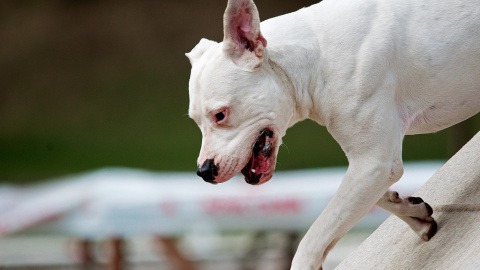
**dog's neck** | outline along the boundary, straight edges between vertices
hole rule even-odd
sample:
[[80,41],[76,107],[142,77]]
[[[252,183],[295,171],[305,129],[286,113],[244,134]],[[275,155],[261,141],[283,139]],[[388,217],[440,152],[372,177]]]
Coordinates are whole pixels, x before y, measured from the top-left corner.
[[292,18],[296,18],[294,13],[270,19],[262,23],[262,28],[268,41],[267,51],[268,51],[269,64],[281,82],[287,95],[290,95],[294,102],[294,111],[289,126],[307,118],[311,119],[324,126],[324,122],[322,110],[318,106],[319,102],[315,102],[322,96],[324,82],[322,76],[321,68],[319,64],[320,54],[316,45],[316,41],[311,38],[315,35],[310,35],[308,26],[303,27],[298,21],[293,25],[288,23]]

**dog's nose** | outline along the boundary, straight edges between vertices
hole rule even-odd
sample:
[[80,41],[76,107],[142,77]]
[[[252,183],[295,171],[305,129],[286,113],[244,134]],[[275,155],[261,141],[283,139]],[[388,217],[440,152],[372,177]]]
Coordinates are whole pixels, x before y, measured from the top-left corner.
[[211,183],[216,183],[215,178],[218,174],[218,168],[214,163],[214,159],[206,159],[202,166],[198,166],[197,169],[197,175],[203,178],[204,181]]

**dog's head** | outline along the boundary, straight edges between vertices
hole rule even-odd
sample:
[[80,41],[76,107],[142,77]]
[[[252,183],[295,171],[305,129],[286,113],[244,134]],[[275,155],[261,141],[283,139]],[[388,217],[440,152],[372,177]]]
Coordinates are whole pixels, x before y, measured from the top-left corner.
[[191,52],[186,54],[192,65],[189,87],[189,95],[190,99],[189,114],[200,128],[203,136],[200,154],[197,161],[198,165],[197,174],[207,182],[216,183],[227,181],[241,171],[249,184],[259,184],[268,181],[272,176],[281,139],[287,127],[289,111],[292,104],[282,88],[282,83],[275,74],[268,59],[267,42],[260,32],[260,20],[256,5],[250,0],[229,0],[224,16],[224,41],[220,43],[203,39]]

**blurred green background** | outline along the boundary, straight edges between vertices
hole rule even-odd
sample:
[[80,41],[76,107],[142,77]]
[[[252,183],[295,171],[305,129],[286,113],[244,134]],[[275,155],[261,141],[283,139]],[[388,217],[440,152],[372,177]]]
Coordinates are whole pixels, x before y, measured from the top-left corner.
[[[165,1],[62,1],[0,1],[0,182],[26,183],[106,166],[123,166],[168,171],[195,171],[197,155],[200,149],[201,132],[187,115],[190,64],[184,54],[192,49],[202,37],[222,41],[222,18],[227,0],[191,1],[185,0]],[[277,169],[284,170],[301,168],[346,165],[346,159],[340,148],[324,128],[310,121],[303,121],[288,131],[279,155]],[[447,159],[480,128],[480,118],[478,114],[474,119],[455,128],[429,135],[410,136],[404,140],[404,160]],[[298,9],[318,1],[256,0],[262,20]]]

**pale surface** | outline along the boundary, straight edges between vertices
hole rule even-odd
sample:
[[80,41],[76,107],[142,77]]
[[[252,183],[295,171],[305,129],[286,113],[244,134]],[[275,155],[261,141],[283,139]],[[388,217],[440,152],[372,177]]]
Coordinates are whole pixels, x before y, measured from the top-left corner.
[[480,132],[441,168],[433,177],[416,192],[414,196],[420,196],[434,208],[434,216],[439,226],[437,234],[428,242],[422,240],[402,221],[393,215],[389,218],[346,259],[335,269],[424,269],[480,269]]

